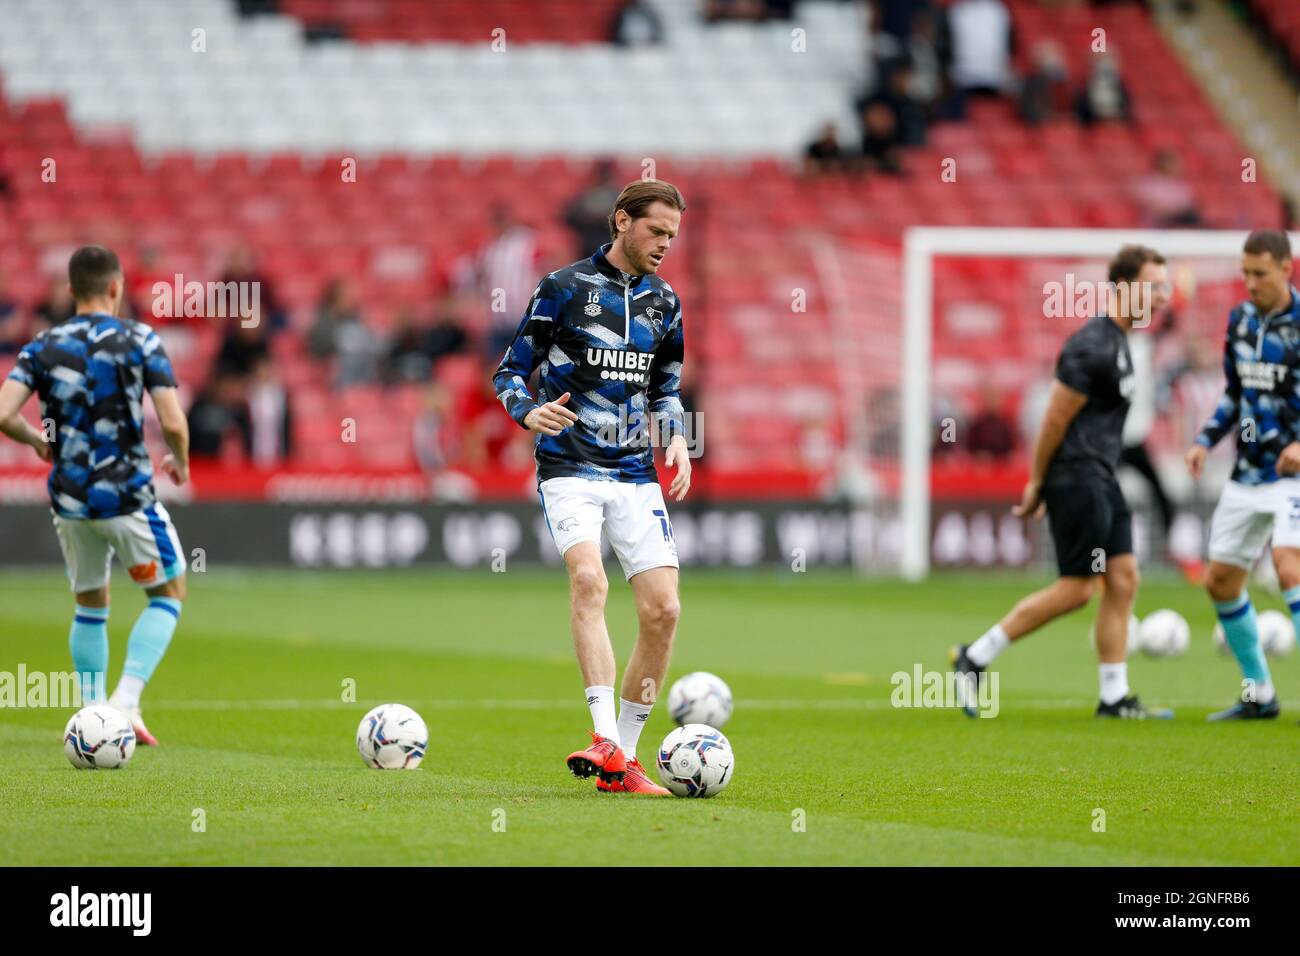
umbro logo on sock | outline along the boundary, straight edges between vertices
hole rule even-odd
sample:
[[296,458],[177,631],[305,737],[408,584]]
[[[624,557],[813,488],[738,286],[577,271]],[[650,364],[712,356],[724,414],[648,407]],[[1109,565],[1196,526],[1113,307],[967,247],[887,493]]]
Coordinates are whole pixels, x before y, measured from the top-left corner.
[[648,712],[643,714],[638,714],[634,715],[635,720],[642,723],[646,722],[648,719]]
[[589,696],[587,699],[588,706],[589,705],[593,704],[600,699],[596,696]]

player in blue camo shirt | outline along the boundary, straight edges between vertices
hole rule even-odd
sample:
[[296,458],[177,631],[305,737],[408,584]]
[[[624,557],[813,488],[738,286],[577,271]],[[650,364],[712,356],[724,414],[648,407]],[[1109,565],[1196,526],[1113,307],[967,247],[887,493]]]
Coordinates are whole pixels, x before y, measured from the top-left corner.
[[[102,247],[88,246],[75,251],[69,263],[69,279],[77,314],[43,332],[21,350],[13,369],[0,388],[0,432],[31,447],[52,466],[48,482],[53,518],[76,603],[69,644],[84,703],[103,703],[106,695],[110,567],[114,553],[150,599],[130,633],[122,676],[108,703],[129,716],[141,744],[157,744],[141,718],[140,696],[171,641],[185,596],[185,562],[179,539],[165,507],[155,499],[152,464],[144,443],[143,396],[148,389],[170,450],[161,467],[177,485],[188,480],[188,428],[169,361],[159,338],[146,324],[116,318],[126,284],[116,254]],[[33,391],[39,396],[44,430],[34,429],[19,413]]]
[[1242,255],[1242,271],[1249,298],[1233,309],[1228,318],[1224,352],[1225,392],[1185,458],[1193,479],[1200,477],[1208,451],[1231,431],[1237,431],[1237,459],[1212,518],[1208,551],[1210,560],[1206,583],[1228,645],[1239,664],[1244,678],[1241,699],[1229,708],[1210,716],[1211,721],[1276,718],[1280,706],[1259,640],[1255,610],[1245,586],[1248,573],[1272,536],[1272,558],[1294,622],[1300,624],[1300,440],[1300,294],[1290,283],[1293,253],[1286,233],[1262,229],[1248,235]]
[[[496,391],[508,413],[521,426],[535,432],[539,495],[548,526],[569,573],[574,643],[594,724],[591,746],[570,755],[566,763],[577,777],[597,775],[601,791],[667,795],[668,791],[652,782],[635,756],[637,743],[667,670],[679,613],[677,552],[653,460],[652,438],[667,444],[665,463],[676,471],[668,493],[680,501],[689,490],[691,471],[679,391],[683,357],[682,306],[674,290],[656,274],[678,229],[685,205],[679,191],[667,182],[648,180],[631,183],[620,193],[609,219],[612,240],[593,255],[543,277],[494,378]],[[619,559],[635,596],[639,625],[637,641],[625,672],[617,720],[614,705],[615,660],[604,617],[607,583],[601,556],[602,528]],[[526,384],[535,370],[541,372],[536,400]]]

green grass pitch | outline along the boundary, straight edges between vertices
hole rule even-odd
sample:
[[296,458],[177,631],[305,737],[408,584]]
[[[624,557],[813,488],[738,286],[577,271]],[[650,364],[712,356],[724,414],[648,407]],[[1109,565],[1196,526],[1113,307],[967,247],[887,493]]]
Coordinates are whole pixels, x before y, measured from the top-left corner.
[[[986,864],[1179,865],[1300,863],[1300,662],[1294,657],[1272,663],[1284,706],[1281,720],[1249,725],[1207,725],[1206,713],[1230,703],[1238,686],[1235,666],[1211,647],[1212,611],[1201,592],[1172,580],[1144,582],[1138,611],[1173,606],[1193,624],[1193,648],[1181,659],[1132,661],[1131,682],[1147,701],[1177,708],[1173,722],[1100,722],[1095,719],[1096,667],[1086,636],[1093,612],[1088,609],[1035,635],[1000,658],[1000,714],[972,721],[951,710],[891,707],[893,672],[945,668],[947,646],[976,636],[1040,578],[941,574],[922,585],[860,580],[836,573],[725,575],[695,571],[684,575],[682,621],[670,680],[692,669],[714,670],[731,683],[738,704],[726,731],[738,755],[735,781],[715,800],[646,799],[604,794],[567,774],[562,758],[584,739],[589,722],[570,648],[564,580],[559,571],[496,574],[224,572],[191,575],[190,596],[171,650],[145,696],[146,716],[162,747],[140,749],[122,772],[78,772],[67,763],[59,743],[68,710],[0,708],[0,865],[452,864],[587,864],[617,860],[645,864]],[[59,572],[6,573],[0,577],[0,671],[66,671],[70,596]],[[356,724],[369,707],[390,700],[412,705],[426,718],[431,734],[428,756],[417,772],[376,772],[364,767],[353,747]],[[113,682],[142,596],[119,573],[111,629]],[[610,630],[624,661],[636,629],[628,590],[611,571]],[[644,733],[643,759],[671,727],[661,707]],[[341,700],[347,679],[356,681],[356,703]]]

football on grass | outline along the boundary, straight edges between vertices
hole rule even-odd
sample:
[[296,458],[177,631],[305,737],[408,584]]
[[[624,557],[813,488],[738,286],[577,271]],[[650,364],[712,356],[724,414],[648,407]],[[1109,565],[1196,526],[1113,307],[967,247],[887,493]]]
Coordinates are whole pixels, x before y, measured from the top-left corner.
[[424,721],[413,709],[400,704],[384,704],[373,709],[363,717],[357,731],[357,748],[364,762],[373,769],[414,769],[419,766],[427,750],[428,734]]
[[125,765],[134,753],[136,738],[130,720],[115,708],[103,704],[84,707],[72,716],[64,731],[64,751],[69,761],[79,769],[116,769]]
[[701,724],[687,724],[670,732],[661,746],[657,759],[659,774],[664,786],[677,796],[688,797],[711,797],[722,791],[729,783],[733,775],[735,759],[730,743],[722,733],[713,727]]
[[728,722],[733,710],[733,700],[731,690],[721,678],[709,672],[692,672],[675,681],[669,693],[668,702],[670,717],[680,726],[693,723],[703,724],[719,730]]

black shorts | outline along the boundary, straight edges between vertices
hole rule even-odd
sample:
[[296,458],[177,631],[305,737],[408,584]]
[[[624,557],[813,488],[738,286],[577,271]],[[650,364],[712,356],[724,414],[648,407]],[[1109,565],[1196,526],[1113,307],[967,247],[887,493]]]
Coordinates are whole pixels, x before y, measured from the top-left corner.
[[1113,476],[1088,476],[1061,478],[1043,487],[1042,496],[1046,506],[1060,576],[1091,576],[1104,572],[1105,564],[1099,558],[1111,559],[1115,556],[1132,553],[1132,516],[1118,483]]

